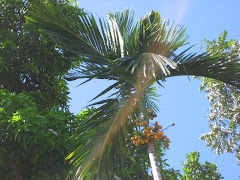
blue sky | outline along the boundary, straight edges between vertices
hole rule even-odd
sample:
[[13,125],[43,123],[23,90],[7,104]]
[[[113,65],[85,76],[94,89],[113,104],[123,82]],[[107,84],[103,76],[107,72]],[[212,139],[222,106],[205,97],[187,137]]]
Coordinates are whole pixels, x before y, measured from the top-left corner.
[[[186,77],[180,77],[176,78],[169,78],[164,84],[164,88],[159,87],[157,93],[161,95],[157,104],[161,109],[157,118],[160,124],[164,127],[174,122],[176,126],[170,128],[166,133],[171,140],[170,149],[166,153],[166,157],[171,167],[178,169],[182,169],[181,161],[186,161],[186,153],[193,151],[200,151],[200,160],[203,164],[206,160],[216,164],[220,173],[224,176],[226,180],[230,180],[239,179],[240,171],[240,166],[238,166],[236,158],[231,154],[225,154],[216,157],[215,152],[211,152],[211,149],[206,147],[205,141],[199,140],[200,135],[204,133],[209,132],[207,115],[208,113],[209,103],[205,93],[198,91],[201,83],[199,80],[190,80]],[[204,43],[200,41],[205,38],[209,40],[216,39],[224,30],[228,30],[228,38],[240,40],[240,32],[239,13],[240,1],[236,0],[228,1],[210,0],[212,1],[203,0],[199,1],[195,0],[150,0],[146,1],[138,0],[126,0],[118,1],[114,0],[110,1],[104,0],[101,1],[93,0],[84,1],[80,0],[78,2],[79,7],[99,16],[105,18],[108,12],[122,11],[125,8],[134,8],[137,19],[144,16],[152,10],[158,11],[163,19],[175,20],[177,24],[185,25],[190,36],[189,42],[196,45],[193,49],[194,52],[201,52],[200,48],[205,49]],[[70,90],[71,104],[70,108],[73,113],[78,113],[84,108],[93,97],[113,83],[109,81],[96,80],[75,88],[81,81],[76,81],[69,83]]]

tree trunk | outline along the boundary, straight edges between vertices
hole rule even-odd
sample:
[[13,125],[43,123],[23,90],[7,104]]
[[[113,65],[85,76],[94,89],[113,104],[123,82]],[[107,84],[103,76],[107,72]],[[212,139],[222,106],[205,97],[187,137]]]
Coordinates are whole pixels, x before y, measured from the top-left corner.
[[158,161],[156,156],[156,152],[154,144],[151,140],[147,145],[149,156],[150,162],[152,169],[153,179],[156,180],[162,180],[160,172],[160,169],[158,165]]
[[9,154],[8,157],[8,158],[12,167],[13,170],[16,177],[16,180],[21,180],[22,179],[15,164],[13,162]]
[[114,180],[122,180],[116,175],[114,175]]
[[[153,179],[156,180],[162,180],[160,172],[160,169],[158,165],[158,161],[157,159],[155,147],[153,142],[151,141],[149,141],[147,145],[148,152],[150,161],[150,164],[152,169]],[[144,121],[144,118],[143,109],[140,114],[140,117],[141,121]]]

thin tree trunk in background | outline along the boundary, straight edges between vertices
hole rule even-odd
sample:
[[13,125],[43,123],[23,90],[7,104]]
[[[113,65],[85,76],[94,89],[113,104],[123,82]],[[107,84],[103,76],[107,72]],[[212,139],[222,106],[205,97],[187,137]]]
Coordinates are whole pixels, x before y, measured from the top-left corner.
[[160,172],[160,169],[158,165],[158,161],[156,156],[156,152],[154,144],[151,140],[147,145],[149,156],[150,162],[152,169],[153,179],[156,180],[162,180]]
[[114,180],[122,180],[116,175],[114,175]]
[[21,180],[22,179],[15,165],[11,159],[10,155],[8,155],[8,158],[12,167],[13,170],[16,177],[16,180]]

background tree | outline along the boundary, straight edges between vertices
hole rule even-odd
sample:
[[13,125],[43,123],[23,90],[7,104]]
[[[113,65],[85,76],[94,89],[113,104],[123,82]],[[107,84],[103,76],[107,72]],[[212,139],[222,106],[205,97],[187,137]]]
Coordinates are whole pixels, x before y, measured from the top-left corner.
[[81,141],[77,142],[71,137],[75,132],[81,121],[87,119],[90,113],[90,109],[82,112],[79,115],[75,116],[68,111],[57,111],[53,109],[41,111],[38,110],[37,105],[32,99],[30,95],[26,93],[19,93],[19,94],[7,92],[6,90],[0,89],[0,126],[1,124],[0,135],[1,140],[0,145],[0,179],[15,179],[19,180],[30,179],[65,179],[71,167],[65,160],[65,157],[72,151],[79,146],[82,141],[83,145],[87,140],[87,136],[79,138]]
[[[30,9],[30,1],[20,0],[1,0],[0,5],[1,9],[0,14],[0,111],[0,135],[1,139],[0,146],[0,179],[18,179],[55,178],[60,177],[67,172],[70,166],[64,163],[64,159],[74,146],[74,141],[68,140],[71,135],[70,126],[79,121],[68,110],[68,90],[66,81],[61,77],[79,61],[71,58],[73,54],[63,49],[53,41],[51,37],[37,28],[30,25],[25,22],[25,15]],[[70,3],[66,1],[52,1],[58,6],[63,6]]]
[[[66,108],[68,100],[68,89],[65,81],[62,77],[70,68],[74,67],[74,62],[78,62],[72,59],[73,54],[63,49],[57,44],[53,42],[51,37],[37,28],[26,23],[25,16],[30,9],[30,1],[20,0],[1,0],[0,3],[1,8],[0,15],[0,84],[6,89],[12,92],[20,93],[24,91],[29,92],[34,99],[35,102],[39,104],[38,108],[44,108],[46,107],[51,108],[54,106],[58,108]],[[57,5],[69,3],[66,1],[52,0]]]
[[[240,164],[240,105],[240,94],[239,89],[233,86],[226,83],[209,78],[200,78],[203,82],[201,86],[201,91],[206,92],[211,105],[210,109],[211,113],[207,116],[210,121],[209,126],[211,132],[201,135],[201,139],[207,142],[207,146],[211,146],[212,148],[216,150],[216,154],[229,153],[233,153],[239,161],[238,164]],[[227,40],[227,33],[225,30],[217,40],[210,41],[205,39],[207,47],[207,51],[213,54],[220,53],[218,54],[223,54],[227,52],[227,55],[232,58],[239,57],[240,53],[240,47],[239,42],[233,39]]]
[[187,161],[183,163],[184,167],[183,166],[184,175],[180,178],[183,180],[197,180],[199,179],[210,180],[214,179],[215,180],[223,179],[223,177],[221,177],[221,174],[217,172],[217,167],[214,163],[210,163],[206,161],[205,164],[200,163],[199,160],[200,156],[200,152],[193,151],[195,152],[191,152],[191,154],[187,154]]
[[[147,152],[147,148],[148,147],[144,146],[140,148],[136,147],[131,141],[130,139],[131,135],[129,135],[129,136],[126,140],[126,148],[123,148],[123,162],[121,163],[116,163],[116,165],[114,169],[115,174],[122,179],[130,180],[131,179],[144,179],[149,180],[153,179],[153,177],[151,171],[151,166]],[[155,141],[155,146],[157,150],[157,154],[156,154],[159,164],[162,179],[174,180],[175,179],[180,179],[181,175],[180,171],[174,169],[167,163],[167,159],[165,159],[165,156],[168,149],[164,146],[163,142],[159,141]]]
[[[68,79],[87,78],[90,80],[94,78],[113,80],[115,81],[113,85],[109,87],[97,96],[98,97],[113,89],[117,89],[112,95],[115,97],[98,102],[92,105],[101,105],[97,110],[96,114],[81,125],[90,128],[103,125],[102,129],[95,135],[90,138],[85,147],[78,149],[69,156],[78,168],[76,178],[101,179],[112,179],[114,175],[114,163],[121,159],[121,142],[126,140],[126,133],[133,131],[132,127],[127,125],[128,121],[132,122],[136,118],[140,118],[140,122],[147,116],[148,108],[152,108],[156,112],[157,108],[151,99],[151,93],[148,93],[151,89],[152,84],[159,81],[163,81],[168,77],[183,75],[193,75],[209,77],[234,85],[239,88],[239,72],[240,68],[237,57],[234,59],[227,56],[214,55],[205,53],[199,55],[186,53],[186,50],[176,56],[175,50],[182,46],[186,43],[186,36],[184,28],[171,26],[167,28],[168,22],[162,20],[157,12],[152,12],[144,18],[138,23],[133,23],[133,13],[127,10],[122,13],[109,14],[108,22],[101,19],[97,22],[92,14],[80,13],[75,13],[68,7],[60,9],[56,7],[49,2],[43,1],[34,3],[33,7],[33,11],[28,14],[28,21],[33,24],[45,30],[54,37],[56,41],[72,52],[77,53],[81,58],[83,65]],[[135,124],[136,130],[143,131],[139,125]],[[155,161],[154,164],[158,165]]]

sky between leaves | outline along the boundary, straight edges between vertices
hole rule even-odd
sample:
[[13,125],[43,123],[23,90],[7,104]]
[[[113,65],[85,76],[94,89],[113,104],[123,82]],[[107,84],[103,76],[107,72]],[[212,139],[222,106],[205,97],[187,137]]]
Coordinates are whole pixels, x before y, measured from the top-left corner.
[[[239,180],[240,172],[240,166],[237,165],[237,161],[233,154],[225,154],[216,157],[215,152],[211,152],[211,149],[206,147],[205,141],[199,140],[200,135],[204,133],[209,132],[207,115],[208,113],[209,103],[204,93],[199,91],[201,82],[198,80],[194,80],[190,76],[190,80],[186,77],[177,77],[172,78],[168,78],[164,84],[164,88],[158,87],[159,100],[156,104],[161,108],[156,119],[164,128],[173,123],[177,125],[166,130],[166,135],[170,138],[172,142],[166,156],[171,167],[178,169],[182,169],[181,161],[186,161],[186,153],[193,151],[200,151],[200,160],[203,164],[206,160],[216,164],[219,171],[226,180]],[[211,40],[216,39],[226,29],[228,33],[228,38],[239,40],[240,36],[239,10],[240,4],[239,0],[222,1],[216,0],[204,0],[200,1],[192,0],[150,0],[146,1],[142,0],[114,0],[110,1],[104,0],[87,0],[89,1],[78,0],[78,6],[100,17],[106,18],[108,12],[122,11],[125,8],[134,8],[137,19],[143,17],[152,10],[158,11],[163,19],[169,19],[177,24],[185,25],[190,38],[191,45],[196,45],[191,51],[198,52],[202,52],[205,48],[204,44],[201,40],[205,39]],[[77,87],[82,81],[77,80],[69,83],[71,101],[70,102],[70,108],[73,113],[79,113],[86,105],[90,104],[89,101],[107,87],[114,83],[109,81],[95,80],[81,86]]]

